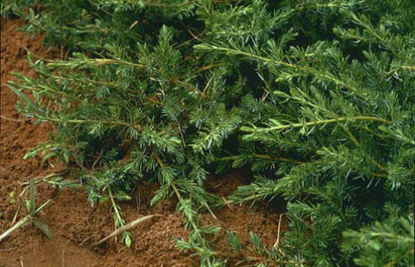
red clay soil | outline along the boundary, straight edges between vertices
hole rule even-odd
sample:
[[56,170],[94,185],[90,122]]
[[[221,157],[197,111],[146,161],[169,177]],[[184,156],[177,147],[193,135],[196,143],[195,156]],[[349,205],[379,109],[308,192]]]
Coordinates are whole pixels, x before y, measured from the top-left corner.
[[[150,200],[158,185],[140,185],[132,202],[121,205],[123,218],[128,222],[149,214],[161,214],[131,230],[132,246],[128,248],[112,239],[92,249],[93,244],[114,231],[114,223],[109,203],[92,207],[85,192],[66,189],[60,191],[40,183],[37,185],[36,202],[38,206],[51,198],[51,203],[40,212],[39,219],[47,224],[55,234],[54,239],[48,239],[40,230],[29,224],[11,234],[4,242],[0,243],[0,266],[64,266],[68,267],[89,266],[199,266],[198,258],[189,253],[181,252],[175,249],[175,238],[186,237],[187,233],[182,222],[181,215],[175,212],[177,200],[173,199],[164,201],[150,208]],[[41,157],[36,157],[30,160],[23,160],[24,154],[37,143],[48,139],[48,134],[53,132],[53,127],[45,123],[37,125],[19,115],[15,109],[17,98],[6,85],[7,81],[13,80],[12,71],[31,76],[36,75],[27,62],[25,48],[44,58],[61,58],[58,49],[47,50],[43,45],[43,38],[39,36],[29,36],[16,30],[24,24],[19,20],[7,20],[1,19],[1,130],[0,143],[1,149],[0,174],[0,234],[26,215],[23,200],[19,196],[29,178],[42,177],[50,173],[70,172],[62,165],[54,161],[48,161],[41,167]],[[245,266],[253,262],[246,261],[248,256],[253,256],[253,249],[249,242],[249,231],[255,232],[267,247],[271,247],[277,238],[279,216],[269,210],[265,205],[257,204],[252,206],[233,206],[214,211],[215,218],[209,213],[201,215],[204,223],[217,225],[235,232],[242,240],[244,247],[240,255],[232,255],[228,265],[232,266],[242,261]],[[238,186],[243,184],[241,175],[234,174],[217,180],[211,179],[208,183],[208,188],[223,197],[227,197]],[[226,240],[225,229],[210,238],[216,249],[226,254],[231,252]]]

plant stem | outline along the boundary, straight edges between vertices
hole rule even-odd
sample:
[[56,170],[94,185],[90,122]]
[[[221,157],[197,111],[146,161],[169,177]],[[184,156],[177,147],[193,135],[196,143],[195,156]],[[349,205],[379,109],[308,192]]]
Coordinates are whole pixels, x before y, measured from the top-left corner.
[[241,127],[242,132],[243,131],[250,132],[268,132],[276,130],[282,130],[286,129],[303,127],[308,126],[312,126],[322,124],[338,122],[342,122],[350,120],[372,121],[382,122],[383,123],[391,124],[393,123],[389,121],[381,118],[375,117],[359,116],[355,116],[357,117],[349,117],[351,118],[343,117],[334,119],[330,119],[318,121],[314,121],[303,123],[297,123],[272,127],[266,128],[255,128]]
[[40,118],[49,121],[61,123],[67,122],[65,123],[80,124],[108,124],[124,126],[128,127],[132,127],[140,131],[141,129],[141,125],[137,124],[130,123],[118,121],[112,121],[92,120],[82,120],[76,119],[64,120],[53,118]]
[[19,228],[23,226],[27,223],[31,221],[31,215],[27,215],[26,217],[22,219],[10,228],[4,232],[4,233],[0,235],[0,242],[2,242],[6,237]]
[[115,201],[113,197],[112,191],[110,187],[108,187],[108,190],[112,205],[115,213],[116,219],[121,225],[122,226],[124,226],[124,224],[120,214],[116,205]]
[[[183,206],[184,204],[184,200],[174,183],[171,184],[171,185],[180,202],[181,202]],[[195,232],[199,232],[199,229],[195,222],[194,222],[192,218],[191,221],[189,218],[189,220],[192,225],[192,228],[193,226]]]
[[[277,161],[290,162],[294,162],[299,164],[303,164],[307,162],[299,161],[287,158],[276,157],[268,155],[254,154],[252,154],[251,157],[256,158],[268,159]],[[236,155],[234,156],[229,156],[220,158],[219,160],[223,161],[234,160],[238,159],[241,156]]]

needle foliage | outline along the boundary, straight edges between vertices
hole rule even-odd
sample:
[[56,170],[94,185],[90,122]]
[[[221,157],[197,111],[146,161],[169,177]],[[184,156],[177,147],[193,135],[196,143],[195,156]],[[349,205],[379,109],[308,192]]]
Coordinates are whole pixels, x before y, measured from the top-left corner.
[[[178,240],[178,248],[198,253],[203,266],[226,266],[227,259],[206,240],[206,236],[220,229],[201,225],[197,214],[223,205],[223,200],[204,189],[205,176],[244,166],[250,167],[255,176],[252,183],[239,187],[228,200],[235,204],[285,198],[289,227],[278,247],[266,249],[253,232],[250,239],[262,259],[261,265],[348,266],[410,266],[414,264],[414,244],[415,80],[415,3],[410,0],[305,0],[301,1],[231,0],[176,0],[162,1],[98,0],[80,1],[76,0],[6,1],[2,3],[2,14],[14,13],[26,19],[28,24],[22,30],[32,33],[45,33],[45,44],[65,46],[71,57],[47,63],[30,54],[29,60],[39,75],[37,79],[16,75],[20,79],[9,86],[22,98],[18,108],[25,115],[53,123],[57,127],[49,143],[39,146],[36,151],[46,150],[48,157],[57,156],[67,163],[82,167],[81,178],[87,185],[91,202],[112,201],[118,227],[124,224],[115,201],[129,200],[129,194],[140,181],[158,182],[161,186],[153,199],[153,203],[175,195],[179,200],[178,208],[191,232],[188,239]],[[237,235],[228,230],[228,239],[236,252],[242,247]],[[24,92],[31,92],[35,100],[26,97]],[[125,235],[127,245],[132,241]]]

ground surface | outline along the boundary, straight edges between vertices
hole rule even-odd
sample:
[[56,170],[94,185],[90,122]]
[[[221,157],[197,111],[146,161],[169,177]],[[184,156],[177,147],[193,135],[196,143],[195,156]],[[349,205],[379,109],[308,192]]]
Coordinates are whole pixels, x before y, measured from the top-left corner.
[[[172,199],[150,207],[149,202],[158,185],[140,185],[132,202],[121,205],[124,219],[128,222],[148,214],[163,214],[150,220],[131,230],[133,244],[129,249],[112,239],[94,248],[90,246],[113,231],[113,218],[108,204],[91,207],[83,190],[75,191],[67,189],[59,191],[39,183],[37,187],[36,201],[38,206],[50,198],[53,202],[43,209],[39,217],[54,230],[55,236],[51,241],[32,225],[27,225],[11,234],[4,242],[0,243],[0,267],[7,266],[135,266],[199,266],[198,260],[190,254],[177,251],[174,247],[175,243],[174,238],[185,237],[187,232],[184,228],[179,214],[175,212],[176,200]],[[50,59],[63,57],[59,49],[46,49],[42,43],[42,36],[31,37],[16,30],[24,24],[18,20],[7,20],[1,19],[1,122],[0,155],[0,234],[26,215],[22,200],[18,196],[24,188],[23,183],[34,177],[41,177],[51,173],[64,173],[68,176],[77,177],[74,173],[55,161],[48,161],[41,167],[39,157],[26,161],[22,159],[23,155],[38,142],[46,140],[53,127],[47,124],[36,125],[20,116],[15,112],[16,97],[5,84],[13,79],[12,72],[16,72],[31,76],[37,75],[29,68],[26,59],[26,48],[41,57]],[[240,262],[242,267],[252,263],[247,258],[254,255],[248,241],[250,231],[257,233],[268,247],[272,246],[277,238],[279,216],[260,203],[252,206],[230,207],[214,211],[216,218],[209,214],[203,214],[204,223],[214,224],[229,228],[240,236],[245,246],[241,254],[232,256],[228,266],[233,266]],[[208,182],[208,189],[226,198],[236,187],[244,183],[244,176],[236,173],[217,179],[211,178]],[[230,251],[222,232],[210,238],[218,250],[226,254]]]

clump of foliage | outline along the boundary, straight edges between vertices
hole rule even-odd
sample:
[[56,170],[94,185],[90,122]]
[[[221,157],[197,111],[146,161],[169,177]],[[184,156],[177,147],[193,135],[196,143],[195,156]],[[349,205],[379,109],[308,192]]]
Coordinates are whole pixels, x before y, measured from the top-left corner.
[[[286,198],[289,229],[278,248],[264,248],[256,234],[251,235],[252,242],[267,263],[318,265],[393,265],[406,266],[414,264],[414,219],[415,105],[415,4],[409,0],[374,1],[342,0],[267,1],[263,0],[180,0],[158,1],[101,0],[79,1],[75,0],[11,1],[2,2],[3,15],[12,12],[26,19],[25,31],[45,33],[45,42],[50,45],[64,45],[73,55],[67,60],[48,62],[28,58],[39,75],[37,79],[19,76],[10,86],[22,99],[19,110],[28,116],[53,123],[57,129],[49,143],[38,148],[45,149],[69,164],[78,164],[83,170],[81,179],[88,185],[89,198],[94,203],[112,199],[120,227],[123,223],[113,199],[129,200],[128,194],[142,180],[160,183],[160,189],[153,198],[153,203],[176,194],[179,199],[178,210],[182,213],[191,232],[187,241],[179,239],[177,247],[198,252],[202,264],[213,266],[226,265],[226,260],[205,239],[205,235],[219,231],[216,227],[200,226],[198,213],[224,205],[220,198],[205,191],[204,184],[207,175],[249,165],[256,177],[252,183],[238,188],[229,200],[234,203],[273,199],[278,196]],[[229,232],[229,241],[236,250],[241,246],[236,236]],[[23,95],[26,90],[34,94],[35,102]]]

